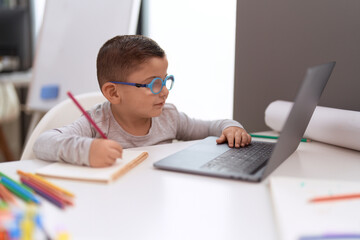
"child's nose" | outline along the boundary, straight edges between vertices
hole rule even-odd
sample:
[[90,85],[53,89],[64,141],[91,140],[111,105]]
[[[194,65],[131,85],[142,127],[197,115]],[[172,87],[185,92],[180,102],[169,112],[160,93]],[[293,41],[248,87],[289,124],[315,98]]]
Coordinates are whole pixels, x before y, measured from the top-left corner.
[[169,90],[165,87],[167,86],[164,86],[159,94],[161,98],[162,97],[167,96],[169,94]]

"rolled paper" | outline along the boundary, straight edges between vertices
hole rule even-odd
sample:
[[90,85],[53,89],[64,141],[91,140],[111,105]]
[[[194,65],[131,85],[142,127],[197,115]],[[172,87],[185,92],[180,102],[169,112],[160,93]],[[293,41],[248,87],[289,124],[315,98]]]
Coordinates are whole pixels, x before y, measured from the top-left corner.
[[[360,151],[360,112],[348,110],[317,106],[306,130],[303,137],[309,139],[334,145],[352,149]],[[269,104],[265,111],[265,124],[275,131],[280,132],[281,131],[293,105],[293,102],[277,100]]]

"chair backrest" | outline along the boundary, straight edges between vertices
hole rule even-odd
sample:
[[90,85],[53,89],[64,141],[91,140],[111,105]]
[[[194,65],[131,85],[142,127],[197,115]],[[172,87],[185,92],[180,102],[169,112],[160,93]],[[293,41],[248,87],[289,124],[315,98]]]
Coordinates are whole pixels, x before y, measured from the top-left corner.
[[[71,99],[66,99],[55,106],[47,112],[37,125],[31,134],[27,142],[20,160],[32,159],[36,158],[33,152],[33,147],[34,143],[40,134],[45,131],[51,129],[57,128],[73,122],[80,117],[82,113],[72,101]],[[86,110],[90,108],[96,104],[106,101],[106,99],[101,92],[92,92],[90,93],[86,93],[75,96],[76,99],[83,107]]]

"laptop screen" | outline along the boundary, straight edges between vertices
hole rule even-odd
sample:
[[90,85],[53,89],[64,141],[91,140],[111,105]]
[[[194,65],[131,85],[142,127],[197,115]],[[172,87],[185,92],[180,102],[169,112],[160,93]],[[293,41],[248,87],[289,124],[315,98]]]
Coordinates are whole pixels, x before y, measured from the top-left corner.
[[304,80],[295,100],[292,108],[285,123],[271,157],[266,166],[262,179],[264,179],[294,152],[297,148],[303,135],[305,132],[314,111],[319,101],[321,95],[325,87],[335,65],[335,62],[325,63],[308,69]]

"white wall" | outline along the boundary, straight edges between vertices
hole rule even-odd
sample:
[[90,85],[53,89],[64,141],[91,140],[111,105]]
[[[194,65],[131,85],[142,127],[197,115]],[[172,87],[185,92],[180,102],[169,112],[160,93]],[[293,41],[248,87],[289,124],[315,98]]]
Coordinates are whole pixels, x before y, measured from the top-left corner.
[[[182,111],[186,112],[189,116],[204,119],[233,118],[233,94],[235,39],[236,9],[236,0],[228,0],[224,1],[214,0],[143,0],[144,6],[144,18],[145,34],[157,41],[166,52],[169,60],[169,66],[168,73],[175,75],[175,85],[169,97],[168,102],[172,102]],[[35,32],[38,33],[41,23],[46,0],[33,0],[35,14]]]
[[174,103],[182,111],[193,117],[205,119],[232,118],[233,114],[233,94],[235,39],[236,5],[236,0],[228,0],[224,1],[214,0],[143,0],[144,6],[144,22],[145,34],[155,40],[167,53],[169,64],[168,73],[175,75],[175,84],[167,101]]

